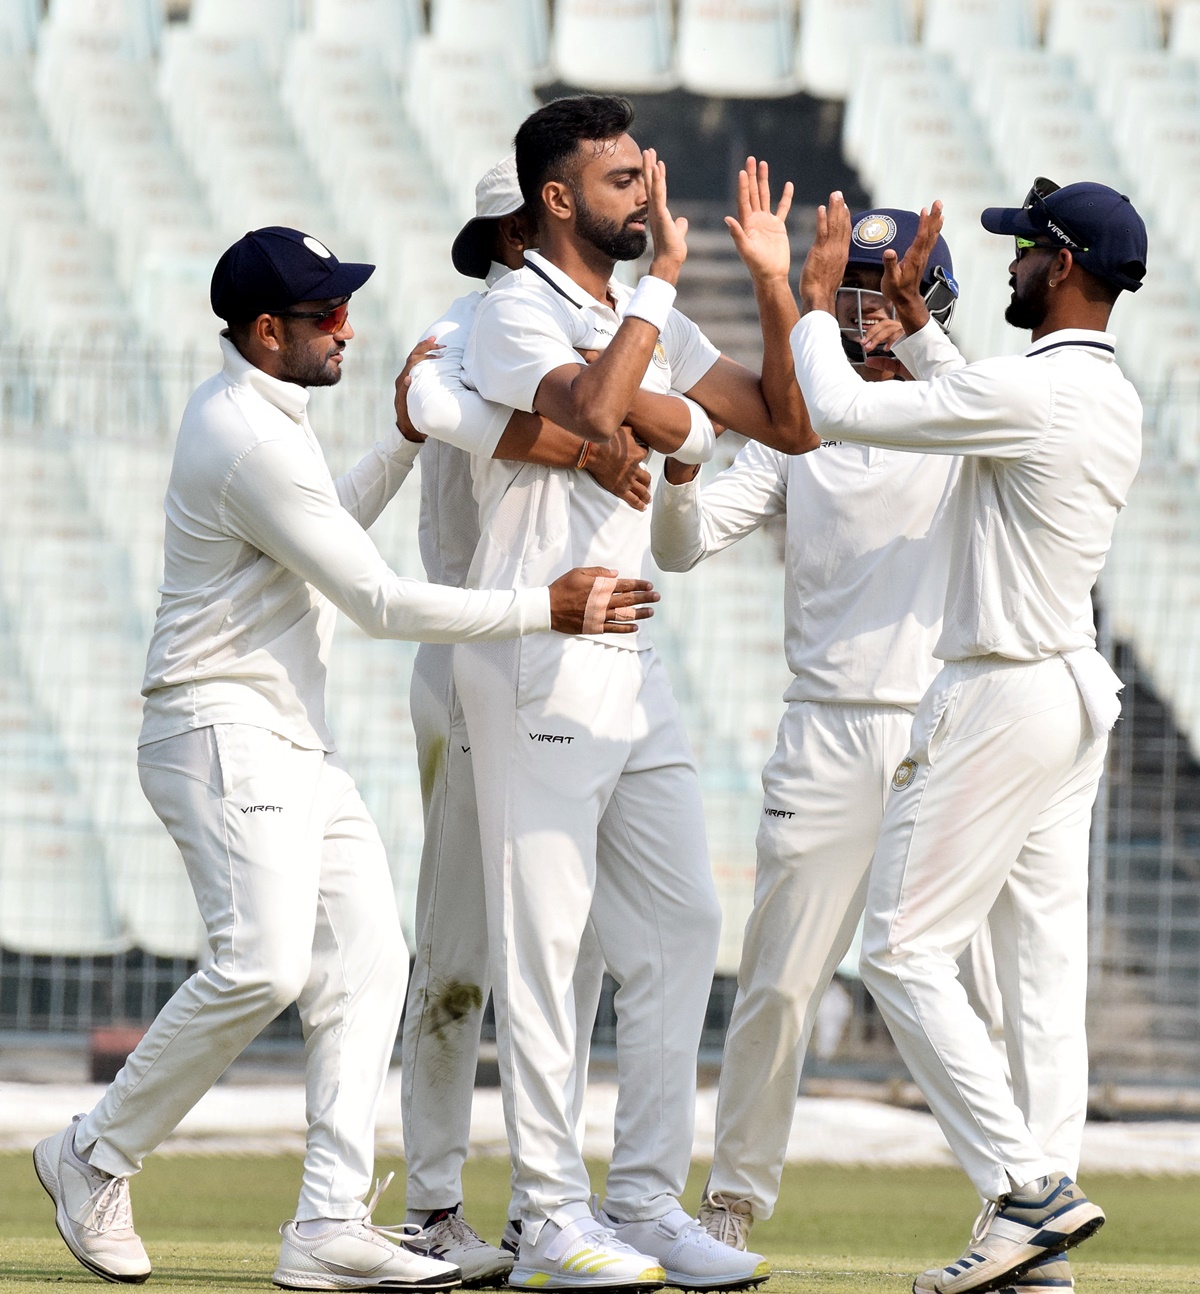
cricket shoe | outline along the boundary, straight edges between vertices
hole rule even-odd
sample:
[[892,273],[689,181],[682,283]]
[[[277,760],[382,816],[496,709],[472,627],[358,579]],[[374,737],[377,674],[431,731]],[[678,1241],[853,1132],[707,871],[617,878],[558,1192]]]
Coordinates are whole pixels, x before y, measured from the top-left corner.
[[62,1239],[79,1262],[98,1276],[111,1282],[142,1283],[151,1275],[151,1266],[143,1244],[133,1228],[128,1181],[93,1168],[74,1151],[75,1128],[81,1116],[76,1116],[68,1128],[37,1143],[33,1153],[35,1170],[42,1185],[55,1204],[55,1222]]
[[508,1219],[500,1243],[500,1248],[513,1256],[514,1260],[519,1256],[522,1228],[522,1222],[518,1219]]
[[639,1221],[621,1222],[601,1211],[597,1219],[621,1240],[638,1250],[659,1260],[665,1272],[667,1285],[690,1291],[736,1291],[756,1287],[770,1277],[770,1267],[762,1255],[740,1249],[716,1239],[695,1219],[679,1207],[660,1218]]
[[[1055,1178],[1042,1178],[1042,1185],[1006,1195],[997,1203],[989,1202],[977,1220],[970,1244],[958,1260],[944,1268],[927,1270],[914,1280],[913,1294],[987,1294],[1013,1287],[1021,1276],[1048,1257],[1053,1257],[1082,1242],[1102,1226],[1106,1218],[1102,1210],[1090,1201],[1068,1175]],[[1030,1286],[1016,1286],[1028,1294]]]
[[653,1291],[664,1285],[666,1277],[663,1267],[653,1258],[630,1247],[594,1218],[586,1215],[560,1227],[552,1222],[545,1222],[535,1243],[522,1233],[518,1259],[509,1276],[509,1287],[532,1290],[580,1290],[619,1289],[623,1291]]
[[490,1245],[462,1217],[462,1206],[460,1202],[452,1209],[435,1211],[426,1218],[422,1228],[422,1240],[410,1242],[410,1247],[423,1247],[427,1252],[459,1267],[464,1287],[478,1287],[503,1284],[515,1261],[515,1251]]
[[1065,1294],[1074,1289],[1074,1282],[1069,1262],[1064,1253],[1048,1256],[1036,1262],[1021,1275],[1013,1279],[999,1290],[996,1294]]
[[318,1235],[304,1235],[293,1220],[280,1226],[282,1241],[280,1259],[271,1281],[281,1288],[303,1290],[396,1290],[443,1291],[462,1285],[462,1273],[456,1265],[431,1256],[422,1229],[408,1224],[390,1228],[372,1223],[373,1209],[395,1174],[390,1174],[377,1185],[362,1218],[334,1221]]
[[698,1223],[712,1238],[736,1250],[747,1250],[749,1233],[754,1221],[749,1202],[719,1193],[706,1192],[698,1213]]

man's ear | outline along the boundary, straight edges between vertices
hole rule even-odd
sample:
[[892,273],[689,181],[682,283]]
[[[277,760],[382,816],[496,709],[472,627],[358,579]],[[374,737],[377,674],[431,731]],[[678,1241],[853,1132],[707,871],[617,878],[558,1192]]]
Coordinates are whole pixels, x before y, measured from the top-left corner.
[[561,180],[549,180],[544,184],[541,195],[548,217],[553,220],[568,221],[574,216],[576,207],[575,196],[569,184]]
[[1056,286],[1062,283],[1069,275],[1075,263],[1072,252],[1068,249],[1062,248],[1057,252],[1055,260],[1050,272],[1049,277],[1052,285]]
[[501,217],[498,223],[498,230],[502,244],[508,249],[521,254],[529,244],[526,222],[522,211],[515,213]]
[[264,313],[256,318],[252,326],[252,334],[256,342],[265,349],[272,351],[280,350],[283,342],[281,321],[277,317]]

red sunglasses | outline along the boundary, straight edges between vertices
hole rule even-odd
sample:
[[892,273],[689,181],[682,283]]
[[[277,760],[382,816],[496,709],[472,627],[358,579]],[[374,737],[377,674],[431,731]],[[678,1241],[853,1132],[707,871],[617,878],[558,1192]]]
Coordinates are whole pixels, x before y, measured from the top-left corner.
[[328,334],[333,334],[341,330],[345,324],[348,316],[349,298],[347,298],[328,311],[312,311],[308,312],[288,311],[277,312],[279,317],[312,320],[319,331]]

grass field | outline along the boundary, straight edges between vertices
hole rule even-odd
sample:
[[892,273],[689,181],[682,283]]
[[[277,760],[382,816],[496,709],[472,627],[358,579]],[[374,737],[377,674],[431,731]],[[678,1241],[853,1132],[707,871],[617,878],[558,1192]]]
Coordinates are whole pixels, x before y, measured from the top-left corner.
[[[862,1291],[907,1292],[914,1272],[958,1255],[978,1205],[964,1178],[954,1171],[791,1166],[776,1216],[753,1231],[755,1245],[769,1257],[776,1272],[763,1294],[839,1294]],[[298,1183],[299,1161],[286,1157],[235,1158],[162,1156],[152,1160],[133,1186],[134,1215],[155,1266],[154,1291],[267,1291],[277,1252],[276,1227],[291,1214]],[[1108,1225],[1080,1251],[1075,1264],[1078,1290],[1110,1294],[1181,1294],[1200,1285],[1200,1178],[1089,1176],[1084,1187],[1107,1209]],[[102,1287],[69,1256],[54,1231],[51,1206],[36,1179],[29,1156],[0,1153],[0,1291],[16,1291],[51,1282],[64,1294]],[[497,1158],[469,1162],[465,1189],[471,1218],[485,1234],[496,1237],[503,1226],[508,1165]],[[381,1221],[401,1221],[403,1214],[402,1163],[384,1162],[379,1170],[396,1169],[398,1178],[377,1213]],[[696,1205],[706,1168],[696,1164],[684,1204]],[[602,1170],[593,1165],[593,1180],[599,1185]]]

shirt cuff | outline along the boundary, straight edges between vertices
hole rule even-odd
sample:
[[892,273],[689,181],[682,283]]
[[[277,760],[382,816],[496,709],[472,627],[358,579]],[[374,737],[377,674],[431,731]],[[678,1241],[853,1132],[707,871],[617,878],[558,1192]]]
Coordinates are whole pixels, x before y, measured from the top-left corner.
[[922,369],[934,361],[937,344],[945,335],[940,326],[931,316],[920,330],[892,344],[892,352],[916,378],[922,378]]
[[397,430],[396,434],[399,444],[389,448],[389,455],[393,460],[409,466],[414,465],[422,444],[410,440]]
[[522,629],[522,633],[547,632],[551,630],[551,617],[550,592],[548,586],[516,590]]

